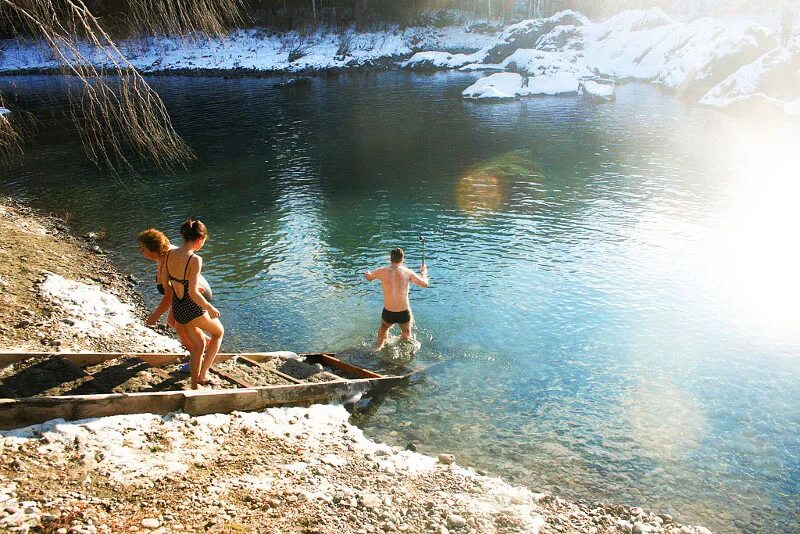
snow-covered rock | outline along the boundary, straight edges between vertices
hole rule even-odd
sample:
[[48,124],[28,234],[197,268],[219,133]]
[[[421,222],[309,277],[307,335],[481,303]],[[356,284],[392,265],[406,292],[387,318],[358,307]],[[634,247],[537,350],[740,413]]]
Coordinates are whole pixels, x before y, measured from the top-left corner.
[[517,73],[498,73],[487,77],[480,79],[463,91],[461,95],[465,98],[478,99],[501,99],[514,98],[522,93],[527,80]]
[[512,71],[529,74],[534,76],[538,75],[553,74],[561,72],[571,72],[577,77],[591,76],[591,72],[582,57],[575,54],[539,50],[535,49],[521,49],[516,51],[500,63],[500,67]]
[[579,79],[571,73],[564,72],[530,77],[524,77],[517,73],[506,73],[494,74],[478,80],[462,92],[463,98],[478,99],[505,99],[523,96],[542,95],[553,95],[577,93],[579,84]]
[[578,94],[584,96],[606,100],[612,100],[615,96],[615,90],[613,85],[607,84],[603,84],[590,80],[585,80],[580,82],[578,88]]
[[485,58],[485,52],[478,51],[472,54],[452,54],[445,52],[419,52],[415,54],[408,60],[401,63],[401,67],[420,69],[429,68],[458,68],[470,63],[479,63]]
[[[704,18],[688,21],[674,20],[661,9],[629,10],[595,23],[572,11],[566,11],[545,19],[527,20],[509,26],[494,43],[469,57],[462,55],[439,57],[429,51],[426,65],[465,70],[501,70],[521,74],[520,78],[492,77],[474,84],[463,93],[466,98],[504,98],[532,94],[555,94],[577,91],[577,81],[601,78],[650,81],[701,100],[705,104],[723,107],[748,99],[765,100],[789,110],[795,109],[790,103],[800,96],[800,71],[795,43],[789,50],[776,48],[777,40],[773,31],[752,21],[743,19],[727,20]],[[613,98],[613,88],[588,85],[587,94],[604,98]]]
[[565,71],[560,73],[530,77],[529,79],[524,94],[529,95],[553,95],[577,93],[579,84],[578,78],[572,74]]
[[772,101],[791,113],[790,101],[800,98],[800,45],[796,48],[774,48],[753,62],[743,66],[709,91],[700,101],[701,104],[717,107],[726,107],[756,99]]
[[0,107],[0,116],[4,116],[7,115],[11,113],[11,110],[7,108],[3,107]]
[[[583,34],[586,41],[584,53],[589,67],[606,76],[654,81],[673,89],[702,94],[731,74],[742,65],[753,61],[775,45],[775,36],[765,28],[750,21],[737,21],[730,23],[708,18],[689,22],[668,22],[653,9],[646,12],[625,12],[586,29]],[[647,19],[657,19],[660,23],[654,27],[647,27]]]
[[571,26],[575,27],[582,26],[591,22],[584,15],[570,10],[566,10],[547,18],[525,20],[510,26],[501,34],[497,41],[487,52],[486,59],[491,62],[497,63],[520,48],[536,48],[536,44],[540,37],[549,33],[561,26]]

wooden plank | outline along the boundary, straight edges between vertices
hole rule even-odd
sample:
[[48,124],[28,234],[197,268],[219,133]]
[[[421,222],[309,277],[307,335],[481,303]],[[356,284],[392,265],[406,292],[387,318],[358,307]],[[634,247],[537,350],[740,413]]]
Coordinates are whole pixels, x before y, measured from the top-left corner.
[[209,370],[215,374],[228,381],[234,384],[247,389],[255,387],[254,385],[246,381],[237,378],[232,376],[226,372],[216,367],[216,365],[212,365]]
[[17,428],[59,418],[67,420],[73,420],[123,414],[148,413],[164,414],[180,410],[192,415],[260,410],[272,406],[292,404],[307,404],[332,400],[341,401],[351,400],[371,390],[383,390],[403,382],[403,377],[383,377],[383,378],[300,384],[281,385],[231,390],[206,390],[163,392],[36,397],[17,399],[0,399],[0,429]]
[[[117,358],[139,358],[154,367],[159,367],[173,363],[182,357],[186,357],[186,353],[178,354],[141,353],[128,352],[106,353],[78,353],[28,352],[26,353],[0,353],[0,367],[30,358],[40,356],[57,356],[80,366],[93,365]],[[302,353],[298,355],[310,361],[333,367],[361,378],[380,378],[384,376],[342,361],[330,354],[320,353]],[[244,358],[256,362],[263,362],[286,354],[285,350],[278,352],[254,353],[219,353],[215,360],[221,362],[226,361],[234,357]]]
[[[189,353],[147,353],[125,352],[93,353],[47,352],[0,352],[0,367],[35,357],[48,356],[56,356],[64,358],[80,366],[93,365],[117,358],[139,358],[154,366],[162,366],[173,362],[182,357],[187,357]],[[218,353],[215,361],[226,361],[236,356],[243,355],[256,359],[268,359],[275,358],[288,353],[285,351],[277,352],[251,353]]]
[[20,399],[0,399],[0,429],[10,429],[40,423],[54,419],[77,420],[81,419],[125,414],[150,413],[165,414],[182,409],[185,401],[185,392],[154,392],[141,394],[108,394],[43,397],[32,397]]
[[246,356],[239,356],[238,360],[239,359],[253,365],[262,370],[276,375],[292,383],[300,384],[305,382],[303,381],[274,369],[269,368],[261,364],[261,363]]
[[333,355],[320,353],[318,354],[307,354],[306,356],[307,360],[320,363],[325,364],[330,366],[363,378],[381,378],[384,376],[345,362],[336,358]]
[[58,353],[46,352],[31,353],[15,352],[10,352],[8,353],[0,353],[0,368],[10,365],[14,363],[38,356],[58,356]]

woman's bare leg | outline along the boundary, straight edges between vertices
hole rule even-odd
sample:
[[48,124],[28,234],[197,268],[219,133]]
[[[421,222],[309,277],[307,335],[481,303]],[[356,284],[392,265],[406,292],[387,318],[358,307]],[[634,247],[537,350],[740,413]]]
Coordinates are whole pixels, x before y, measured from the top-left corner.
[[170,307],[167,318],[167,325],[173,328],[176,332],[182,345],[186,348],[189,353],[191,354],[193,347],[191,338],[187,334],[185,326],[177,322],[174,318],[173,312],[171,307]]
[[189,323],[189,326],[200,329],[210,336],[210,341],[205,349],[205,353],[202,359],[202,365],[199,372],[198,379],[201,382],[206,382],[208,369],[213,365],[216,355],[219,350],[224,333],[224,328],[219,319],[210,319],[207,313],[202,316],[195,319]]
[[[173,328],[177,333],[182,344],[187,350],[191,354],[193,347],[193,341],[187,333],[186,326],[175,321],[171,307],[169,313],[167,320],[167,324]],[[205,350],[208,345],[210,340],[208,336],[201,331],[201,335],[203,342],[203,350]]]
[[202,333],[198,328],[194,327],[190,324],[183,327],[187,335],[191,340],[193,349],[190,352],[190,369],[191,385],[192,389],[197,389],[200,375],[201,365],[203,354],[203,340]]

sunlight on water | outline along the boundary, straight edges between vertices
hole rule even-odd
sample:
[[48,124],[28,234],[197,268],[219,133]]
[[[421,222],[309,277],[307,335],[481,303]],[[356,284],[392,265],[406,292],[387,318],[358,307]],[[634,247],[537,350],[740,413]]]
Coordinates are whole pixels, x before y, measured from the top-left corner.
[[800,316],[797,312],[797,304],[800,300],[800,278],[796,267],[800,264],[800,249],[798,245],[800,182],[798,175],[800,156],[796,142],[796,129],[769,130],[766,134],[754,125],[753,129],[740,131],[733,135],[720,155],[721,162],[732,176],[732,185],[720,223],[700,259],[700,264],[709,274],[709,281],[727,300],[727,304],[744,328],[756,329],[755,333],[783,341],[791,341],[800,331]]
[[703,415],[703,409],[696,398],[687,394],[670,380],[654,383],[648,381],[629,387],[624,393],[621,401],[628,419],[632,437],[644,453],[662,462],[674,461],[690,454],[699,447],[707,432]]

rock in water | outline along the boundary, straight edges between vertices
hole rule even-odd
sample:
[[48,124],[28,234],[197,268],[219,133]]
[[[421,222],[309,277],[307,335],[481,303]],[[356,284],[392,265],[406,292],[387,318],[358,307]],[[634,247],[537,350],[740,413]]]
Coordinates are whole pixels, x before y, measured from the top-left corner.
[[438,458],[439,463],[441,463],[445,465],[449,465],[455,463],[455,459],[454,455],[450,454],[440,454],[439,453]]
[[590,80],[585,80],[580,82],[578,90],[578,94],[584,97],[597,99],[600,100],[611,100],[615,98],[614,85],[603,84]]

